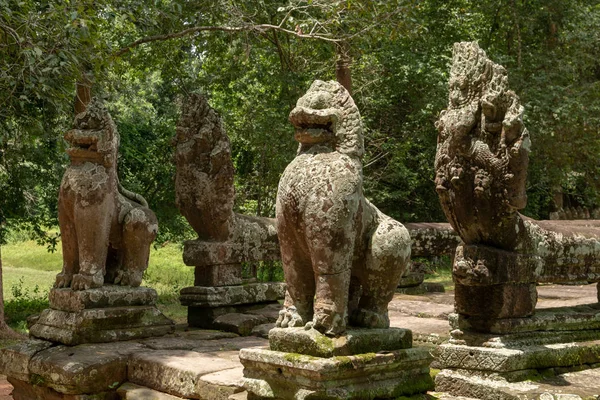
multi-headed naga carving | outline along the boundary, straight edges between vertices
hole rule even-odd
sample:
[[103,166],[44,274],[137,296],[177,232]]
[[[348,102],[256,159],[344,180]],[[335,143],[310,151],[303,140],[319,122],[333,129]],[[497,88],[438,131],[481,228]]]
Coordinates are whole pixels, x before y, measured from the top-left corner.
[[[496,318],[522,317],[533,314],[537,296],[535,282],[600,281],[600,233],[595,222],[559,223],[544,221],[534,221],[521,215],[518,211],[526,206],[526,178],[530,141],[528,133],[523,124],[523,109],[516,94],[509,90],[506,70],[488,59],[484,51],[475,43],[455,43],[449,85],[449,107],[442,112],[436,124],[439,134],[435,164],[436,176],[436,189],[447,218],[465,243],[457,249],[453,272],[456,284],[455,301],[458,314],[489,320]],[[482,322],[478,329],[486,330],[487,323]]]
[[389,327],[387,306],[410,257],[410,237],[403,225],[383,214],[364,197],[361,158],[364,152],[361,120],[359,111],[349,93],[337,82],[315,81],[290,114],[290,122],[295,126],[295,138],[300,143],[297,156],[287,167],[280,180],[277,198],[277,226],[288,292],[277,326],[283,327],[310,325],[329,336],[345,332],[348,316],[351,325],[378,328]]
[[101,286],[105,283],[139,286],[148,263],[150,245],[156,235],[158,227],[156,218],[143,197],[125,189],[120,185],[117,174],[117,157],[119,138],[115,125],[107,111],[99,101],[94,99],[88,106],[86,111],[75,116],[74,127],[64,135],[70,146],[67,151],[71,161],[65,172],[60,188],[58,207],[63,253],[63,268],[56,278],[55,287],[70,287],[75,290],[82,290]]

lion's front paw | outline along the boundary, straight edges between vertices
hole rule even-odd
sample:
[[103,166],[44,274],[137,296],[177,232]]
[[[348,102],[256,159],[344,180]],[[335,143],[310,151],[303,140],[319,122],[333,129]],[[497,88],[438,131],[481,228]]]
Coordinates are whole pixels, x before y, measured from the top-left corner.
[[143,276],[143,272],[139,271],[131,271],[119,270],[114,280],[114,284],[118,284],[123,286],[127,286],[136,287],[140,286],[142,281]]
[[388,328],[390,324],[389,318],[387,312],[383,313],[365,309],[358,309],[353,312],[351,316],[350,321],[353,326],[369,328]]
[[72,278],[73,280],[73,276],[72,274],[64,273],[61,273],[57,274],[56,279],[54,284],[54,288],[68,288],[71,284]]
[[328,336],[337,336],[345,332],[346,328],[345,322],[343,317],[339,313],[333,312],[329,312],[315,311],[314,317],[312,323],[312,327],[322,333]]
[[276,327],[286,328],[289,327],[300,327],[304,325],[304,321],[300,315],[297,311],[296,307],[292,306],[283,309],[279,312],[279,316],[276,322]]
[[104,279],[102,272],[100,272],[93,275],[79,274],[75,274],[72,279],[72,283],[71,286],[73,290],[85,290],[93,288],[100,287],[103,285]]

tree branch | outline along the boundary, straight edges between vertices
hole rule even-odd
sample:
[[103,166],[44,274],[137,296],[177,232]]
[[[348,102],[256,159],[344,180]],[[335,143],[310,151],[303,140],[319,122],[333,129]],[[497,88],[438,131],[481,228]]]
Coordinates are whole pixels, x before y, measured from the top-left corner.
[[335,38],[312,33],[308,34],[283,28],[279,25],[265,24],[260,24],[256,25],[247,25],[235,27],[221,26],[201,26],[189,28],[182,31],[161,35],[154,35],[139,39],[113,53],[113,57],[119,57],[137,47],[143,44],[158,41],[163,41],[192,35],[204,31],[237,32],[247,32],[252,31],[262,33],[269,30],[282,32],[300,38],[320,40],[335,43],[340,42],[342,39]]

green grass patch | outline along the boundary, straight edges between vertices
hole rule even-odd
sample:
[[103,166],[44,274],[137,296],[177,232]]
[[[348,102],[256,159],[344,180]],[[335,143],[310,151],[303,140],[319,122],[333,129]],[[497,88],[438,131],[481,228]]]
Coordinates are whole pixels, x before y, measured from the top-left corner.
[[446,291],[450,290],[454,290],[454,283],[452,277],[452,267],[451,258],[448,256],[443,256],[432,260],[424,258],[417,258],[412,261],[422,264],[425,271],[425,281],[430,282],[439,283],[443,285]]
[[12,242],[2,246],[2,259],[3,267],[16,268],[24,268],[41,271],[55,271],[56,274],[62,267],[62,250],[59,245],[54,253],[48,252],[46,246],[42,246],[31,240],[26,241]]

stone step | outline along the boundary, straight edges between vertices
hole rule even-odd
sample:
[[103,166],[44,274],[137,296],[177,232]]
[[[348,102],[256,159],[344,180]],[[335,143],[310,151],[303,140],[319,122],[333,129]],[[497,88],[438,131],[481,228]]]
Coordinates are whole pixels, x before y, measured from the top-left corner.
[[597,398],[600,388],[599,382],[600,376],[600,369],[596,368],[582,371],[566,373],[537,381],[511,382],[496,378],[488,378],[472,374],[466,374],[459,371],[443,370],[437,374],[435,381],[436,389],[457,396],[466,396],[481,399],[510,400],[521,399],[541,400],[552,399],[577,400]]
[[127,382],[119,387],[117,390],[117,395],[118,393],[120,399],[127,400],[184,400],[184,398],[171,395],[154,390],[147,387],[142,386]]

